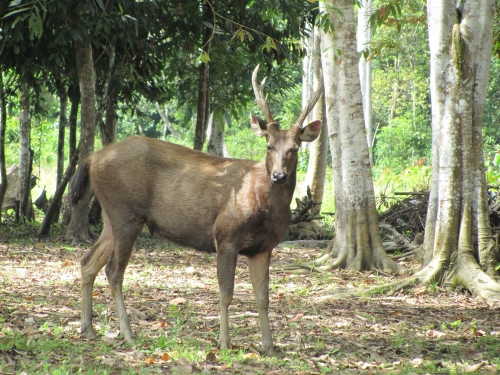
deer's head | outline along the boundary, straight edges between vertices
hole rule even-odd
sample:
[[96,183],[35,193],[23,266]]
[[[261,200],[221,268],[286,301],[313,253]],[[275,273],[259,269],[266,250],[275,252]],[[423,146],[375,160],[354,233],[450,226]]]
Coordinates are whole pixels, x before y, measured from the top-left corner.
[[321,129],[321,120],[316,120],[303,127],[302,124],[318,100],[323,91],[323,86],[322,82],[297,120],[289,129],[281,129],[278,123],[274,120],[263,92],[266,78],[259,84],[257,80],[259,65],[255,69],[252,76],[252,84],[257,102],[267,119],[265,120],[251,114],[251,123],[252,129],[256,135],[266,137],[267,144],[266,167],[272,182],[276,184],[283,184],[287,182],[290,174],[294,174],[297,168],[298,154],[298,150],[302,142],[313,142],[318,136]]

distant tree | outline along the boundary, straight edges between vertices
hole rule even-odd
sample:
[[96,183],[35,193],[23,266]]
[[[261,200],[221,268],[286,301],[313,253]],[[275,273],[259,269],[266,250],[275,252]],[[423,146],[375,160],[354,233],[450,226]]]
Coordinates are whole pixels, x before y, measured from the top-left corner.
[[[81,126],[79,150],[79,164],[89,156],[94,151],[94,144],[96,120],[96,106],[95,95],[94,72],[92,49],[92,45],[88,42],[83,41],[81,42],[75,42],[75,53],[78,72],[81,102]],[[89,203],[91,195],[90,190],[86,195],[72,211],[71,219],[66,232],[66,238],[73,240],[77,239],[87,241],[92,238],[88,224]]]
[[[322,127],[319,137],[313,142],[309,144],[309,158],[306,176],[304,183],[303,196],[308,192],[305,189],[309,188],[313,199],[316,204],[312,209],[312,213],[319,213],[321,209],[321,205],[323,198],[327,167],[328,147],[328,127],[325,112],[325,95],[321,95],[312,113],[312,118],[322,120]],[[317,26],[314,31],[313,44],[311,60],[312,60],[313,86],[315,91],[319,86],[319,82],[323,80],[323,76],[321,72],[321,31]]]
[[3,204],[4,199],[7,188],[7,175],[5,155],[5,138],[7,123],[7,108],[5,96],[3,76],[4,72],[0,70],[0,179],[0,225],[1,223],[1,208]]

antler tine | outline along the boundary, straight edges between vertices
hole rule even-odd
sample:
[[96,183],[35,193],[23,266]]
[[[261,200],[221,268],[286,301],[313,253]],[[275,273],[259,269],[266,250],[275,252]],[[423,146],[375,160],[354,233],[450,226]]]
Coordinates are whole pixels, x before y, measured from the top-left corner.
[[301,127],[304,121],[307,117],[316,104],[322,94],[324,90],[324,88],[323,77],[321,73],[321,76],[318,89],[315,91],[304,110],[303,111],[298,118],[294,126],[299,127]]
[[257,103],[263,112],[266,116],[268,124],[275,122],[272,115],[267,102],[267,96],[264,96],[264,92],[263,92],[265,84],[267,77],[265,77],[259,85],[257,76],[260,64],[258,64],[254,70],[252,76],[252,84]]

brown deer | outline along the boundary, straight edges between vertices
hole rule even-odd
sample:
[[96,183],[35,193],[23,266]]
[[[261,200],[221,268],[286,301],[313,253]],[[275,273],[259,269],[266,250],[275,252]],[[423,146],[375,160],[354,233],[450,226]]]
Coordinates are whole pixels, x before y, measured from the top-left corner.
[[273,342],[268,316],[268,288],[271,253],[288,227],[291,216],[290,206],[296,182],[297,152],[302,142],[310,142],[318,137],[322,121],[314,121],[302,128],[302,124],[323,91],[321,86],[290,130],[280,130],[278,123],[274,121],[263,93],[265,78],[259,86],[257,79],[258,65],[253,73],[252,82],[257,101],[268,120],[263,120],[251,114],[251,126],[256,135],[267,137],[267,154],[264,162],[231,159],[213,156],[181,146],[158,140],[141,137],[133,137],[109,146],[93,154],[80,165],[71,184],[71,204],[77,204],[90,183],[102,207],[103,229],[99,239],[81,260],[82,298],[81,331],[88,339],[96,336],[92,326],[92,289],[97,274],[106,264],[105,271],[117,309],[121,333],[127,342],[133,343],[133,337],[122,294],[123,277],[135,242],[145,224],[149,230],[175,243],[203,251],[215,251],[217,255],[217,273],[220,297],[220,328],[219,345],[221,349],[230,348],[228,309],[233,297],[235,270],[238,254],[248,256],[249,271],[257,305],[262,336],[263,354],[273,355]]

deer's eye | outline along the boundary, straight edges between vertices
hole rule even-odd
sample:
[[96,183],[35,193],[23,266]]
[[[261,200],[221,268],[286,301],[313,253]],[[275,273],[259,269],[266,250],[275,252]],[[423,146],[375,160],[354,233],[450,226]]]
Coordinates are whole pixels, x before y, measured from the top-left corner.
[[291,149],[290,152],[293,154],[297,153],[299,149],[297,148],[293,148],[295,149]]
[[272,149],[272,147],[268,145],[267,146],[267,151],[271,151]]

